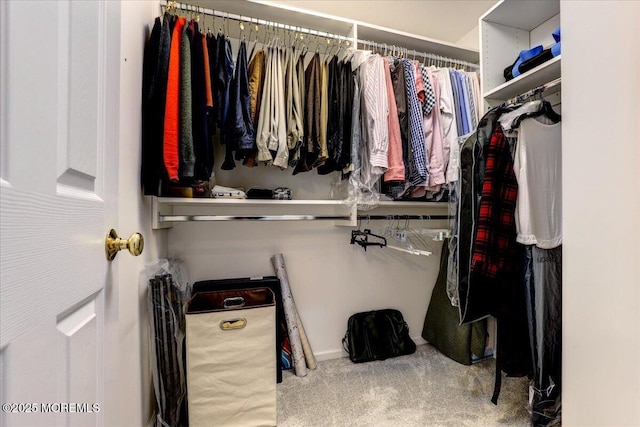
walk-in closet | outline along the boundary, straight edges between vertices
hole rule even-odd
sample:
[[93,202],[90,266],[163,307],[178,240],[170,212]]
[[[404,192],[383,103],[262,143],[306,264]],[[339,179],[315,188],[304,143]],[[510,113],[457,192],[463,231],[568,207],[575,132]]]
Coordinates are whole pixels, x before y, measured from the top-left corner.
[[[409,340],[434,347],[457,363],[495,365],[493,403],[498,404],[504,375],[531,379],[529,393],[517,392],[534,425],[548,425],[560,420],[561,242],[560,44],[560,2],[549,2],[541,12],[534,4],[502,3],[481,17],[482,59],[473,51],[388,28],[316,14],[310,29],[292,9],[246,3],[227,5],[167,2],[155,22],[145,52],[143,95],[143,191],[152,198],[154,226],[168,229],[169,257],[180,259],[195,283],[192,292],[222,290],[226,279],[264,277],[283,272],[281,293],[287,326],[276,340],[284,355],[277,369],[293,371],[296,377],[322,375],[322,361],[350,356],[352,361],[368,361],[349,346],[359,339],[349,323],[354,313],[396,309],[408,328]],[[226,404],[222,401],[199,402],[206,392],[193,384],[211,374],[188,361],[197,342],[187,327],[186,383],[199,391],[186,392],[191,423],[216,415],[210,408]],[[509,78],[503,75],[514,52],[550,49],[554,46],[551,64],[516,63]],[[279,421],[283,426],[297,419],[310,423],[304,412],[286,414],[289,397],[281,393]],[[359,414],[343,410],[318,423],[356,425]],[[510,19],[524,7],[532,9],[525,29],[514,27]],[[516,189],[506,194],[502,184],[518,177],[521,196],[515,211]],[[558,260],[551,273],[536,267],[538,258]],[[529,249],[528,262],[521,243],[556,249],[552,254]],[[547,181],[537,182],[527,170],[549,169]],[[295,392],[296,378],[278,371],[278,378]],[[550,122],[552,139],[536,130]],[[391,426],[401,414],[377,420]],[[154,307],[162,304],[162,290],[154,298]],[[154,382],[167,375],[159,366]],[[533,180],[530,202],[526,180]],[[212,388],[208,394],[234,391]],[[553,104],[541,96],[557,95]],[[500,127],[510,139],[493,132]],[[247,281],[247,286],[259,286],[260,281]],[[550,148],[536,151],[547,140]],[[166,322],[161,315],[154,324]]]
[[640,424],[640,371],[634,357],[640,350],[640,181],[638,129],[640,81],[631,70],[640,69],[640,2],[620,0],[342,1],[280,0],[89,0],[45,2],[0,0],[0,239],[0,425],[217,426],[347,427],[352,426],[632,426]]

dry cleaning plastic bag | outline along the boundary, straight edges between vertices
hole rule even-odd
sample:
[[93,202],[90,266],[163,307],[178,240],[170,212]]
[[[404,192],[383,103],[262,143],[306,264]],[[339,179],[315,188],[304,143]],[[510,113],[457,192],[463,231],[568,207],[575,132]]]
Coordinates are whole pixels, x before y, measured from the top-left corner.
[[187,426],[187,421],[183,415],[186,411],[183,407],[186,403],[186,387],[183,348],[185,336],[185,324],[184,307],[191,295],[191,285],[183,261],[174,259],[170,260],[162,259],[144,268],[139,278],[147,288],[148,314],[150,330],[150,357],[156,402],[156,412],[149,425],[155,427],[170,427]]

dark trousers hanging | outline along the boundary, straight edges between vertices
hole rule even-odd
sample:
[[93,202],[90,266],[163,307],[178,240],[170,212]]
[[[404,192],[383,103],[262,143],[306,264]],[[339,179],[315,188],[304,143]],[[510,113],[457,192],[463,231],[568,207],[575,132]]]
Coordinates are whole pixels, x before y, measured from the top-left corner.
[[527,313],[530,329],[529,333],[533,366],[533,380],[532,425],[537,426],[544,426],[549,425],[559,417],[561,389],[562,305],[562,246],[551,249],[541,249],[535,246],[527,246],[525,256],[525,283],[527,303]]

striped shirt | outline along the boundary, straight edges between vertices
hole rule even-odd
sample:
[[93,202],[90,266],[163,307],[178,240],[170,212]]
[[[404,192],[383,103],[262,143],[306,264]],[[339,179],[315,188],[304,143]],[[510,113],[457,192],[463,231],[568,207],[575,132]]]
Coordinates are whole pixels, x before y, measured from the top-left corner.
[[388,166],[388,118],[389,110],[385,79],[383,58],[379,55],[371,55],[363,65],[362,71],[364,78],[364,84],[362,88],[363,94],[363,112],[364,130],[366,134],[366,139],[370,155],[369,160],[373,174],[379,175],[385,172]]

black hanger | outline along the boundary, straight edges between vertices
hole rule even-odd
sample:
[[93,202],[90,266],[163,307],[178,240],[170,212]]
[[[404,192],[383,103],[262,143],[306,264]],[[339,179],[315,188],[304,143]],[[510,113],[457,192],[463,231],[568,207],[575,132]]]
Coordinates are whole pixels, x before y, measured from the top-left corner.
[[352,230],[351,235],[351,240],[350,244],[357,244],[364,248],[365,252],[368,246],[376,246],[383,247],[387,245],[386,238],[372,233],[370,229],[365,229],[364,231],[358,230]]

